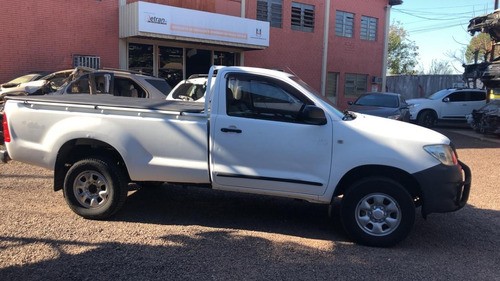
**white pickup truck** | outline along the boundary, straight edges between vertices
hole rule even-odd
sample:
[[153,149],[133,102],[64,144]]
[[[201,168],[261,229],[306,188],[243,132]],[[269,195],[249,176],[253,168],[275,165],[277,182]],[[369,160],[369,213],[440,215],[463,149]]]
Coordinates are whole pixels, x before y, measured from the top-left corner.
[[457,159],[457,155],[448,138],[432,130],[403,122],[349,112],[342,113],[319,96],[299,78],[283,72],[249,67],[216,67],[210,70],[205,103],[135,99],[102,95],[39,96],[11,97],[6,102],[3,122],[6,151],[0,153],[3,162],[13,159],[54,170],[54,190],[62,190],[69,207],[80,216],[90,219],[104,219],[114,214],[124,204],[130,183],[144,184],[161,182],[205,186],[214,189],[294,198],[329,205],[336,197],[341,197],[340,215],[347,233],[358,243],[374,246],[391,246],[405,238],[413,227],[417,206],[424,217],[431,213],[456,211],[466,204],[470,188],[471,170]]

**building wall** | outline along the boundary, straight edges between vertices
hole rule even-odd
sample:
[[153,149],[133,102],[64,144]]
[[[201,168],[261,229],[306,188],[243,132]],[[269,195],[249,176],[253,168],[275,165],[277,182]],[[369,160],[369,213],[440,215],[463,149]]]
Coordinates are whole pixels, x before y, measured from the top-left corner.
[[[300,3],[314,5],[315,15],[314,32],[308,32],[293,30],[291,28],[291,1],[283,1],[282,28],[270,27],[270,46],[263,51],[250,51],[245,53],[245,65],[275,69],[280,69],[295,74],[319,91],[320,87],[321,79],[321,70],[324,14],[324,1],[310,0],[301,0]],[[247,1],[247,9],[246,14],[248,18],[256,19],[256,1]]]
[[[362,74],[368,74],[368,81],[367,90],[371,91],[373,77],[381,77],[382,73],[385,23],[385,18],[386,14],[385,7],[389,1],[385,0],[340,0],[338,1],[332,1],[332,6],[330,20],[329,45],[328,53],[329,59],[327,68],[329,72],[337,72],[340,74],[338,82],[338,98],[337,105],[342,108],[347,107],[347,102],[356,99],[352,97],[344,97],[345,81],[345,73]],[[337,10],[354,13],[354,36],[351,38],[335,36],[335,13]],[[377,18],[378,22],[376,41],[360,40],[360,32],[361,16],[367,16]],[[373,86],[378,86],[378,90],[381,91],[380,86],[376,84]]]
[[[71,68],[73,55],[95,55],[101,57],[101,67],[119,67],[118,8],[122,0],[98,0],[76,1],[54,0],[50,1],[28,0],[26,1],[12,1],[3,8],[4,13],[0,19],[0,36],[0,83],[32,71],[53,71]],[[339,72],[336,103],[344,109],[348,101],[354,98],[344,98],[344,89],[345,73],[368,74],[367,90],[371,90],[373,77],[380,77],[382,73],[382,61],[386,0],[332,0],[330,8],[328,57],[327,72]],[[270,47],[264,50],[244,52],[244,65],[280,69],[296,74],[319,91],[321,87],[321,70],[322,62],[325,1],[311,0],[296,0],[295,2],[313,5],[315,10],[314,31],[310,32],[291,30],[291,0],[283,0],[282,28],[270,27]],[[149,2],[236,16],[240,15],[241,0],[146,0]],[[355,14],[353,39],[335,36],[335,10],[341,10]],[[360,40],[360,24],[362,15],[378,18],[377,41]],[[246,18],[256,19],[256,0],[246,0]],[[126,0],[125,3],[137,2],[130,0]]]
[[108,67],[118,67],[118,1],[98,1],[94,0],[80,1],[54,0],[48,1],[31,0],[33,1],[9,1],[9,4],[2,5],[2,15],[0,19],[0,84],[31,71],[46,71],[50,72],[65,69],[72,68],[72,58],[74,54],[85,55],[96,55],[101,57],[101,65]]

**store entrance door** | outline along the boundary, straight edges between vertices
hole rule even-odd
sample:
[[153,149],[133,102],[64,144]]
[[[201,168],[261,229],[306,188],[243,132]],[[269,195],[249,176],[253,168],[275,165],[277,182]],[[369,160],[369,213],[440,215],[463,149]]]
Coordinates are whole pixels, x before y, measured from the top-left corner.
[[186,49],[186,78],[193,74],[207,74],[210,68],[211,64],[211,51],[207,50],[193,49]]

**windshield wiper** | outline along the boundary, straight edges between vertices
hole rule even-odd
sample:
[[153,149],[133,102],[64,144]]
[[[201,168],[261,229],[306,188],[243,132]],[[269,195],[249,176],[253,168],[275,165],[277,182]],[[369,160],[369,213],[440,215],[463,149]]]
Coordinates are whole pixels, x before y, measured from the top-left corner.
[[346,110],[342,113],[344,113],[344,115],[342,119],[342,120],[346,121],[347,120],[352,120],[356,119],[357,115],[354,112]]

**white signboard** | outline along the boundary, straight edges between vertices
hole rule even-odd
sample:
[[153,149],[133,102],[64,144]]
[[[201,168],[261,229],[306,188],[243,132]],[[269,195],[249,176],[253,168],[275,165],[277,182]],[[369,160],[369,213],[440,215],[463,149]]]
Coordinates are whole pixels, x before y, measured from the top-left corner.
[[200,11],[180,8],[157,4],[144,2],[138,2],[139,27],[139,32],[147,32],[168,35],[222,41],[269,47],[269,22],[266,22],[243,18]]

